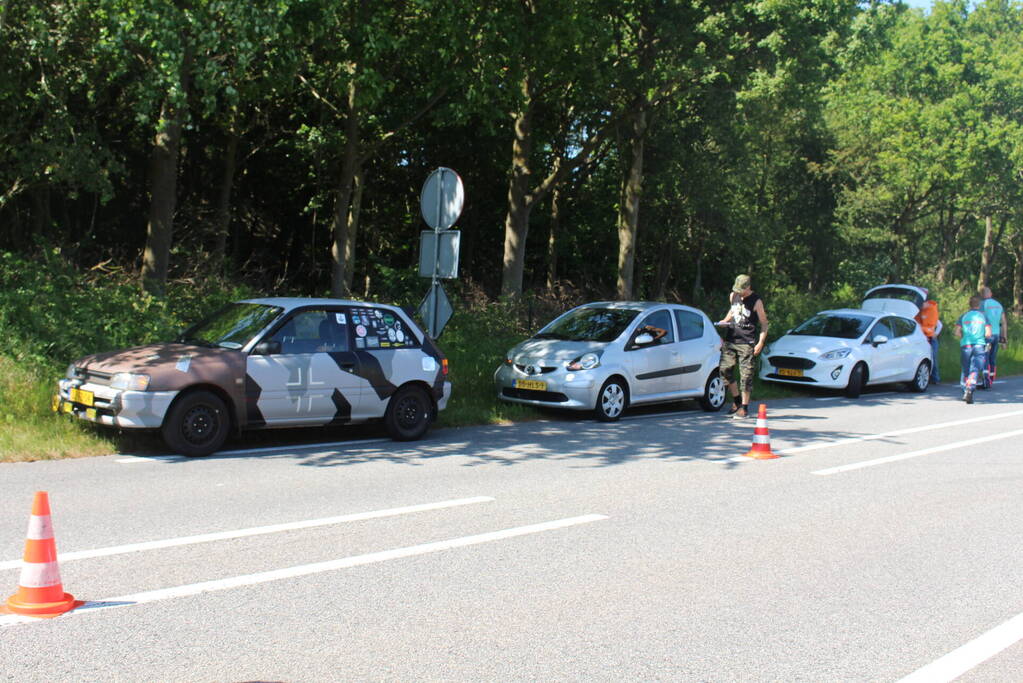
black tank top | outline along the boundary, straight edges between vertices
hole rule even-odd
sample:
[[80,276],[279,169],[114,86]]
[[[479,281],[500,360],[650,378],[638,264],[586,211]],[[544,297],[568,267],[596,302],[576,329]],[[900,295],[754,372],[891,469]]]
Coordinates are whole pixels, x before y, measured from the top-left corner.
[[734,295],[731,311],[733,325],[731,329],[731,341],[738,343],[755,344],[759,335],[760,319],[755,310],[756,303],[762,299],[755,291],[749,295],[740,299],[738,295]]

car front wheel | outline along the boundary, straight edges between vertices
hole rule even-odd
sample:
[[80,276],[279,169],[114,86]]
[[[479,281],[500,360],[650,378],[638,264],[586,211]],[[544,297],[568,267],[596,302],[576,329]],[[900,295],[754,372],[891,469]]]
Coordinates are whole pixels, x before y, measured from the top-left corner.
[[411,441],[420,439],[425,433],[429,425],[431,410],[431,403],[429,397],[422,388],[415,386],[405,386],[398,390],[390,399],[384,418],[385,426],[391,438],[397,441]]
[[628,400],[627,390],[621,380],[613,378],[605,382],[598,395],[595,408],[595,415],[598,420],[606,422],[617,421],[625,410]]
[[718,370],[714,370],[708,378],[705,388],[704,394],[699,401],[702,409],[707,412],[716,412],[720,410],[724,404],[726,399],[726,385]]
[[909,387],[913,392],[920,393],[925,392],[929,385],[931,371],[929,362],[925,360],[920,362],[916,371],[914,378]]
[[865,367],[861,362],[852,369],[850,374],[847,386],[845,390],[845,395],[850,398],[858,398],[860,395],[865,384],[866,376]]
[[228,437],[230,426],[230,420],[224,402],[214,393],[199,390],[190,392],[179,398],[173,405],[164,420],[161,431],[165,443],[173,450],[189,457],[199,457],[209,455],[221,447]]

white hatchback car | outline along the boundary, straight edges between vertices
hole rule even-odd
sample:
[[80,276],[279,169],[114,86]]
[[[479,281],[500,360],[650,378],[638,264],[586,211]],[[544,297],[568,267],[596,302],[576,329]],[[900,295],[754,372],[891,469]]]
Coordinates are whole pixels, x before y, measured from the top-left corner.
[[759,377],[766,381],[844,390],[848,397],[858,397],[864,386],[905,381],[911,390],[922,393],[929,385],[931,362],[930,345],[913,317],[925,299],[924,290],[908,285],[885,285],[868,291],[861,309],[841,309],[821,311],[772,343],[763,352]]
[[616,421],[629,405],[667,402],[690,398],[697,399],[705,411],[718,411],[725,401],[725,385],[718,373],[721,340],[709,318],[699,309],[677,304],[645,302],[597,302],[571,309],[544,327],[535,335],[509,350],[494,377],[498,396],[501,400],[532,405],[592,411],[602,421]]

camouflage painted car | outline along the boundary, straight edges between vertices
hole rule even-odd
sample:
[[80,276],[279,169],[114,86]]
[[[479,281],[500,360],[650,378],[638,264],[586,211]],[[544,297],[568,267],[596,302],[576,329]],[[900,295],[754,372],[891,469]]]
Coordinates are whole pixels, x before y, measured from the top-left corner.
[[253,428],[354,424],[382,418],[389,434],[398,441],[419,439],[451,396],[447,360],[435,344],[399,307],[346,300],[294,298],[262,298],[233,303],[185,331],[176,341],[87,356],[74,362],[60,381],[53,409],[98,424],[123,429],[159,429],[169,448],[189,456],[205,456],[221,447],[230,434]]

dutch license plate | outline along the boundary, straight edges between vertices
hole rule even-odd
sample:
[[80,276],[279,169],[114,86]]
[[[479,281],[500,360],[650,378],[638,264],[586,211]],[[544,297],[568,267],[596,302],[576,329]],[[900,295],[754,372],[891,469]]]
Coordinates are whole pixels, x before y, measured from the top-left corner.
[[778,374],[782,376],[795,377],[803,377],[803,369],[778,368]]
[[97,410],[94,408],[87,408],[85,412],[86,418],[92,420],[97,420]]
[[91,407],[94,405],[94,396],[93,392],[75,388],[71,388],[69,392],[69,397],[72,402]]
[[522,389],[542,391],[546,391],[547,385],[545,381],[535,380],[515,380],[515,388]]

